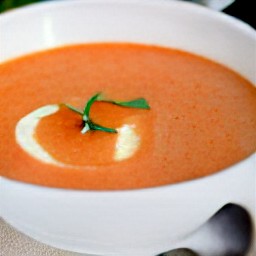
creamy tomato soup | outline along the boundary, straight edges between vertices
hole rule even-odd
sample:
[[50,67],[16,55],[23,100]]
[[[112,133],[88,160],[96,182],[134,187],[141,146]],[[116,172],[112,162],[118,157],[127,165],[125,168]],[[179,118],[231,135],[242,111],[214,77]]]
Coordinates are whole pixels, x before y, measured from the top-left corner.
[[[245,158],[256,150],[256,90],[251,83],[226,67],[201,57],[178,50],[145,45],[108,43],[69,46],[37,53],[7,62],[0,65],[0,139],[0,175],[21,181],[53,187],[84,189],[128,189],[149,187],[175,183],[209,175],[219,171]],[[117,100],[127,101],[143,97],[150,105],[150,110],[122,107],[106,102],[95,102],[91,108],[91,118],[95,123],[117,129],[117,134],[101,131],[90,131],[81,134],[83,122],[82,117],[61,104],[65,102],[82,110],[89,98],[97,92],[102,92],[106,97]]]

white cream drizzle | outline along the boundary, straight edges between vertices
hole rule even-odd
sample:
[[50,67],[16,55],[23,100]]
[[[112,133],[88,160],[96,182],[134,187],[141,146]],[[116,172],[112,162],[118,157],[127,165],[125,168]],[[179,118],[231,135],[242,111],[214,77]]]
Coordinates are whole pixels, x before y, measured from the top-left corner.
[[47,151],[46,152],[37,141],[34,136],[35,131],[37,126],[40,121],[40,119],[47,116],[55,113],[59,110],[59,106],[57,105],[48,105],[43,107],[42,107],[30,113],[21,119],[19,121],[16,126],[15,134],[16,136],[16,140],[23,150],[25,151],[33,157],[37,159],[46,163],[58,165],[63,165],[63,164],[54,159]]
[[115,149],[114,158],[117,161],[119,161],[130,158],[136,152],[140,145],[140,137],[136,134],[135,129],[135,125],[130,125],[124,124],[121,128],[117,129],[118,133],[118,136],[116,145]]
[[[34,135],[37,126],[42,118],[53,114],[59,111],[59,105],[47,105],[40,108],[30,113],[24,117],[20,119],[16,126],[15,133],[17,143],[18,143],[23,150],[33,157],[42,162],[55,165],[64,167],[71,166],[67,164],[60,162],[55,159],[39,144]],[[113,158],[116,161],[121,161],[129,158],[133,156],[138,149],[140,145],[140,138],[137,134],[135,130],[135,125],[125,124],[121,127],[117,128],[118,134],[117,141],[115,146],[115,150]],[[77,167],[76,165],[72,167]]]

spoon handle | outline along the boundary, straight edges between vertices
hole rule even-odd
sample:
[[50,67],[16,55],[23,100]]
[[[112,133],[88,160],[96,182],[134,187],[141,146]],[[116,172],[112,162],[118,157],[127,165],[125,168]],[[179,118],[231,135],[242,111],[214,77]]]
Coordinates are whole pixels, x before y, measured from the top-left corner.
[[228,203],[219,210],[205,223],[183,240],[176,244],[176,249],[165,252],[156,256],[197,256],[201,255],[214,256],[246,256],[252,245],[253,233],[253,222],[250,215],[246,209],[239,205],[231,203]]
[[166,252],[162,253],[156,256],[199,256],[199,255],[190,249],[186,248],[178,248],[180,249],[176,249]]

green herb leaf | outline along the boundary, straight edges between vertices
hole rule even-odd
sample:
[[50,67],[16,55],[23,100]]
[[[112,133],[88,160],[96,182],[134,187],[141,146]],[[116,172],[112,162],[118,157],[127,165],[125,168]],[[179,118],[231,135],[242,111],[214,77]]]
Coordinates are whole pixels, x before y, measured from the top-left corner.
[[79,114],[83,116],[84,114],[82,111],[76,108],[69,104],[64,104],[66,103],[62,104],[60,104],[65,106],[74,112]]
[[88,122],[88,124],[91,130],[95,130],[107,132],[112,133],[117,133],[117,130],[112,128],[105,127],[94,123],[92,122]]
[[93,103],[98,100],[98,99],[101,94],[102,93],[98,93],[96,94],[89,99],[84,109],[83,116],[86,116],[89,120],[89,117],[90,109]]
[[112,133],[117,133],[117,130],[113,128],[110,128],[99,125],[93,122],[90,118],[90,109],[94,102],[99,101],[111,103],[122,107],[126,107],[144,109],[150,109],[150,107],[148,103],[144,98],[140,98],[130,101],[117,101],[105,99],[104,98],[101,93],[97,93],[88,100],[85,107],[83,111],[80,110],[74,107],[69,104],[63,104],[64,106],[82,116],[82,120],[84,124],[84,126],[81,132],[83,134],[90,130],[100,131]]
[[108,102],[109,102],[116,105],[120,106],[133,108],[146,109],[150,109],[150,107],[147,101],[143,98],[139,98],[131,101],[119,101],[107,100],[103,100],[101,101]]

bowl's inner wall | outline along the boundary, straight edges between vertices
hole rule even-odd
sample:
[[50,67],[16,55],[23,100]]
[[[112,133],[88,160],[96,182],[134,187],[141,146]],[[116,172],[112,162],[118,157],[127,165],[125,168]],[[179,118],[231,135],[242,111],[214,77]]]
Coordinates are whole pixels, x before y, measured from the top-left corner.
[[[131,42],[162,45],[187,50],[220,62],[234,69],[252,81],[256,80],[254,69],[256,61],[252,56],[255,51],[255,36],[252,29],[248,26],[225,16],[196,5],[177,2],[168,3],[168,1],[158,1],[120,1],[113,5],[108,3],[116,1],[89,1],[85,5],[84,1],[51,2],[43,7],[37,6],[28,8],[24,11],[16,11],[2,17],[0,23],[2,37],[1,44],[0,61],[1,61],[35,51],[67,44],[108,41]],[[156,11],[152,5],[158,7]]]

